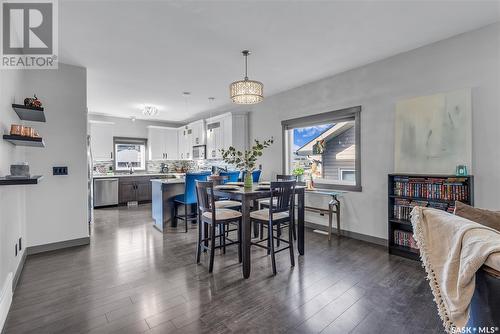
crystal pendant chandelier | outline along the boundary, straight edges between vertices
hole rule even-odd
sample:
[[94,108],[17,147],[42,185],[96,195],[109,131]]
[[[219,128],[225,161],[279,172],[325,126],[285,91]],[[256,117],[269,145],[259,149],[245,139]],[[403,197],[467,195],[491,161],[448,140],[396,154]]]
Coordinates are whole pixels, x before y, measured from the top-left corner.
[[259,82],[260,81],[249,80],[247,74],[247,59],[250,52],[249,50],[243,50],[242,53],[245,58],[245,76],[243,80],[236,81],[230,84],[230,96],[233,103],[240,104],[255,104],[260,102],[264,99],[263,92],[263,83]]

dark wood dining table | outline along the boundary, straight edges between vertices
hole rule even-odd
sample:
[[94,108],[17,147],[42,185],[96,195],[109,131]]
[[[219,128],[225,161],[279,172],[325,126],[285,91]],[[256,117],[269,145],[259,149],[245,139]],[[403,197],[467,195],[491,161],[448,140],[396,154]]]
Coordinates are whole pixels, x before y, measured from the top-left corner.
[[[262,189],[258,187],[258,184],[254,184],[251,188],[238,187],[238,189],[232,190],[214,188],[214,195],[240,201],[242,203],[241,208],[243,225],[242,234],[242,268],[244,278],[249,278],[251,270],[251,253],[250,249],[251,245],[252,233],[250,218],[251,207],[258,208],[258,200],[271,197],[271,193],[269,189]],[[305,187],[301,186],[297,186],[295,189],[295,195],[297,198],[297,213],[296,217],[297,221],[297,247],[300,255],[304,255],[304,233],[305,229],[304,220],[304,199]],[[254,228],[254,237],[257,237],[258,230]]]

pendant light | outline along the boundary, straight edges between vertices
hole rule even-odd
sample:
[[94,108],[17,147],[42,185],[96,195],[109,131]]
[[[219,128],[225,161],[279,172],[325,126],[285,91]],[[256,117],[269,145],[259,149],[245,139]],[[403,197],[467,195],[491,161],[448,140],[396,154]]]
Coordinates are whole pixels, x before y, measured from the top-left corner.
[[260,102],[264,99],[263,92],[263,83],[259,82],[260,81],[249,80],[247,74],[248,61],[248,57],[250,54],[250,50],[243,50],[242,53],[245,59],[245,76],[243,80],[236,81],[230,84],[230,97],[233,103],[240,104],[255,104]]

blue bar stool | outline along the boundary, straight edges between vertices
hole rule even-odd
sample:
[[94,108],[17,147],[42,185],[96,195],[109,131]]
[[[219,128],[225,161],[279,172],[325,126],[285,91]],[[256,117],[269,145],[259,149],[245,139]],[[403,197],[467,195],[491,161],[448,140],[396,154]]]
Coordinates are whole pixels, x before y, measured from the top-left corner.
[[[258,183],[260,179],[261,174],[261,170],[254,170],[252,173],[253,182],[256,183]],[[246,173],[244,170],[242,173],[242,181],[246,180],[245,179]]]
[[222,171],[218,174],[221,176],[229,176],[227,177],[229,178],[222,183],[231,182],[238,182],[239,180],[240,171],[236,170],[234,171]]
[[[188,207],[193,205],[197,203],[196,190],[196,181],[206,181],[208,176],[212,173],[208,171],[203,172],[199,172],[187,173],[185,179],[185,189],[184,194],[177,195],[173,198],[174,208],[174,220],[177,224],[177,220],[180,219],[185,221],[185,232],[188,233],[188,221],[196,220],[197,213],[195,212],[188,213]],[[182,204],[184,207],[184,215],[178,215],[178,209]]]

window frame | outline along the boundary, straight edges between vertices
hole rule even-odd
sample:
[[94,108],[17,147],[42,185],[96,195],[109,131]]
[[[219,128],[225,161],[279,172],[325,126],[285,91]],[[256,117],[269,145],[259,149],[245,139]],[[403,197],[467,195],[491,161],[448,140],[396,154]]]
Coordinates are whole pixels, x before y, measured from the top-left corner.
[[148,152],[147,139],[145,138],[121,137],[113,137],[113,150],[114,160],[113,158],[114,170],[116,172],[124,172],[129,170],[127,169],[118,169],[117,162],[117,155],[116,144],[129,144],[144,145],[145,152],[144,153],[144,164],[143,168],[135,168],[134,166],[134,171],[147,171],[147,150]]
[[[353,185],[322,183],[320,179],[315,179],[315,184],[317,188],[336,190],[362,192],[361,163],[361,114],[362,106],[355,106],[347,108],[291,119],[281,121],[282,129],[282,173],[286,174],[286,172],[288,149],[286,131],[295,128],[304,127],[316,125],[320,123],[337,123],[342,121],[351,120],[354,118],[355,136],[356,147],[355,156],[355,174],[356,184]],[[304,182],[300,182],[300,184],[305,184]]]

